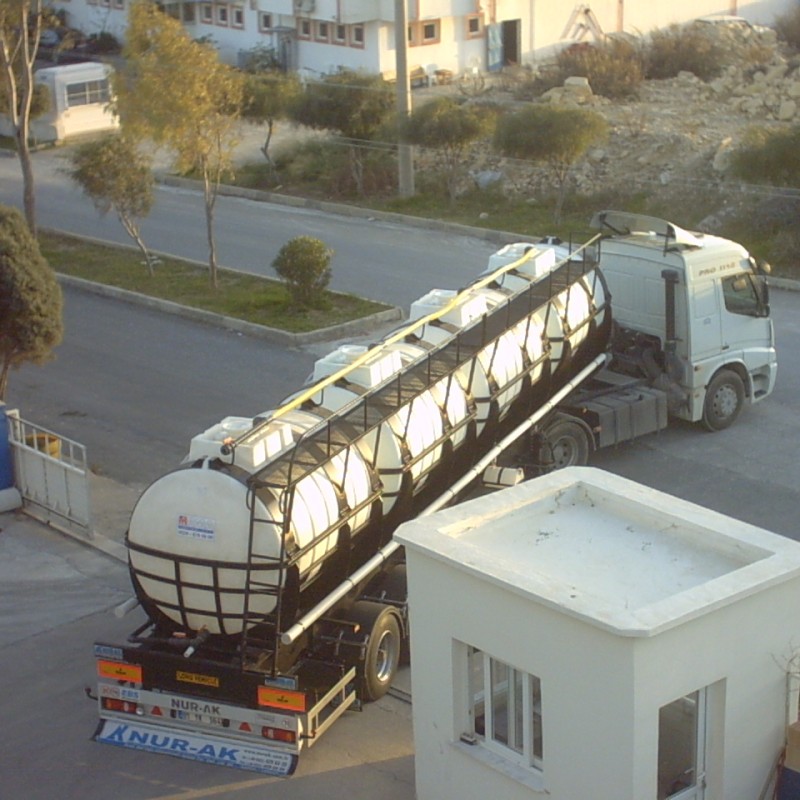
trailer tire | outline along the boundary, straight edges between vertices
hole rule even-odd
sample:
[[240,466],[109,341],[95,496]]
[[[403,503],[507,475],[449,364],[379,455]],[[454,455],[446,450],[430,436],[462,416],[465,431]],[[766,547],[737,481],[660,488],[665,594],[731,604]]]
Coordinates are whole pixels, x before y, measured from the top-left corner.
[[370,702],[377,700],[386,694],[393,682],[399,665],[401,653],[401,633],[396,611],[390,606],[368,601],[357,601],[347,615],[349,621],[358,623],[363,631],[370,634],[363,660],[359,660],[356,666],[362,689],[363,700]]
[[555,470],[570,466],[583,466],[587,464],[592,447],[589,438],[589,433],[578,421],[563,417],[559,417],[544,430],[545,446],[549,451],[551,463],[551,469]]
[[703,423],[708,430],[715,432],[728,428],[738,417],[742,409],[745,398],[745,388],[742,379],[734,370],[722,369],[713,377],[706,390],[703,413]]

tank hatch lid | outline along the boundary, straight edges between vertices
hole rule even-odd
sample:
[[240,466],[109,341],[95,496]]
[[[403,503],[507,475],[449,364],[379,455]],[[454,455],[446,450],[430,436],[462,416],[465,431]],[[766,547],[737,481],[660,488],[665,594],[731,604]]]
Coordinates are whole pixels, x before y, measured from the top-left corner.
[[191,439],[188,461],[195,461],[201,458],[217,458],[227,463],[235,461],[236,465],[251,472],[264,464],[267,460],[291,445],[293,441],[291,425],[287,421],[281,420],[272,421],[259,435],[236,448],[235,454],[222,455],[221,448],[226,440],[239,438],[253,427],[253,420],[248,417],[227,417]]
[[608,210],[595,213],[590,224],[591,228],[603,231],[607,229],[616,235],[650,234],[663,239],[665,247],[672,245],[697,248],[701,248],[705,245],[701,236],[683,229],[669,221],[646,215]]
[[453,325],[460,328],[465,326],[484,315],[487,310],[486,299],[479,294],[464,294],[460,296],[456,291],[448,290],[434,289],[411,304],[409,318],[412,322],[434,313],[440,312],[451,304],[454,304],[438,318],[443,323]]
[[[376,348],[373,355],[357,366],[353,367],[345,379],[350,382],[366,388],[372,388],[389,379],[403,368],[399,353],[393,352],[388,352],[384,349]],[[359,345],[344,345],[315,362],[313,377],[314,383],[343,370],[367,352],[367,348]]]
[[483,275],[491,273],[504,266],[528,256],[528,258],[515,268],[518,273],[534,279],[537,279],[550,273],[556,265],[556,251],[548,245],[543,249],[536,245],[523,242],[507,244],[489,257],[488,266]]

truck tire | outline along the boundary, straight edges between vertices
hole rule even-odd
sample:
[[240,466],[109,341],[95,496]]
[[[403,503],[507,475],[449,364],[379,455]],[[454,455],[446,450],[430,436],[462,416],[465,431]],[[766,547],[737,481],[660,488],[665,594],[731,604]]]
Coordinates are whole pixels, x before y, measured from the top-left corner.
[[714,432],[726,429],[735,421],[742,409],[745,398],[745,389],[744,384],[740,376],[732,370],[722,369],[713,377],[706,390],[703,414],[703,423],[708,430]]
[[362,699],[369,702],[377,700],[386,694],[393,682],[399,665],[401,652],[401,638],[400,625],[393,607],[370,601],[357,601],[347,615],[349,621],[358,623],[361,627],[360,634],[370,634],[363,660],[359,660],[356,664],[362,690]]
[[564,417],[558,418],[545,429],[544,436],[546,441],[545,449],[549,450],[550,468],[555,470],[570,466],[585,466],[588,462],[589,454],[592,448],[588,433],[580,423]]

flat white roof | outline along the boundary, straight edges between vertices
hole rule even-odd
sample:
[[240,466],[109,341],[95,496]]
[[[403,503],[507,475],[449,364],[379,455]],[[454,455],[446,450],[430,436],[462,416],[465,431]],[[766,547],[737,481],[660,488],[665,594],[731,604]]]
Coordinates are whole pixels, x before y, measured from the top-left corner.
[[648,636],[800,574],[800,544],[597,469],[572,467],[402,525],[395,536],[403,545],[469,573],[594,624],[628,636]]

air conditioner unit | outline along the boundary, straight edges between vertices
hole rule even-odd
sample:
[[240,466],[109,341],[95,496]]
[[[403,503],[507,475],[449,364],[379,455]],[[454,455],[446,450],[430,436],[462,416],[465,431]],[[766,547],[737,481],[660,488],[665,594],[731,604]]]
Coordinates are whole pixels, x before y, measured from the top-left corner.
[[294,10],[295,14],[309,14],[315,10],[315,0],[294,0]]

